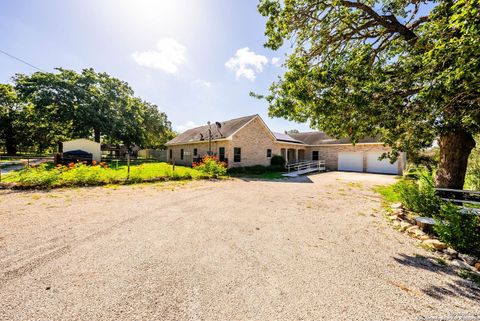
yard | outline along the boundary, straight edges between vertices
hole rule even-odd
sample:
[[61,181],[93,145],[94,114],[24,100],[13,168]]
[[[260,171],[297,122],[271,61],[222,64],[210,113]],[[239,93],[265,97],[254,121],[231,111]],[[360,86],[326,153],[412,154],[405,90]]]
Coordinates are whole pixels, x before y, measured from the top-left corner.
[[43,191],[0,191],[0,320],[110,320],[114,319],[183,320],[417,320],[421,317],[471,316],[480,314],[480,293],[473,283],[463,279],[435,260],[431,253],[417,246],[416,241],[392,229],[383,217],[379,195],[373,192],[373,186],[394,182],[393,176],[331,172],[292,180],[264,181],[241,179],[214,181],[171,182],[138,185]]
[[192,179],[204,177],[206,176],[199,171],[188,167],[176,166],[161,162],[149,162],[137,164],[132,164],[129,172],[128,167],[125,163],[120,164],[118,163],[99,163],[92,166],[85,165],[81,163],[76,164],[72,163],[64,166],[47,163],[38,165],[12,172],[4,176],[2,182],[8,186],[12,184],[17,187],[22,188],[53,188],[69,186],[91,186],[111,184],[122,184],[161,180],[171,180]]

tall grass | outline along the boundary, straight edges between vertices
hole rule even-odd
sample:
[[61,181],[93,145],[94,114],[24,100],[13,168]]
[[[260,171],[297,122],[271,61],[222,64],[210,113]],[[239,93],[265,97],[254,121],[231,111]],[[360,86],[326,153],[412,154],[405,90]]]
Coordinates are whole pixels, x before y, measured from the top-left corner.
[[102,163],[93,166],[89,166],[84,164],[71,164],[68,166],[55,166],[51,163],[27,168],[9,174],[4,177],[3,182],[10,183],[19,188],[50,188],[72,186],[86,186],[112,184],[121,184],[137,182],[160,180],[173,180],[201,178],[205,176],[197,170],[188,167],[176,166],[174,171],[172,165],[165,163],[151,163],[131,166],[129,175],[127,166],[119,166],[118,169],[113,169]]

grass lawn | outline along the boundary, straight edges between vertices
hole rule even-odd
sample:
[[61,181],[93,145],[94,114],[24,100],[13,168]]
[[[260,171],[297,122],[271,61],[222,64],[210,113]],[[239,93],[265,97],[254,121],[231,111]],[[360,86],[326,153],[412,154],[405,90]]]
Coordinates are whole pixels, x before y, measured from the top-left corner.
[[206,176],[199,171],[188,167],[176,166],[174,171],[172,165],[165,163],[146,163],[138,165],[132,165],[130,168],[130,176],[126,165],[121,165],[117,168],[112,168],[102,163],[95,166],[89,166],[82,164],[77,164],[73,166],[59,166],[55,167],[51,162],[34,167],[27,168],[5,175],[2,179],[2,183],[12,184],[16,187],[21,188],[50,188],[72,186],[105,185],[108,184],[125,184],[149,181],[162,180],[174,180],[203,178]]

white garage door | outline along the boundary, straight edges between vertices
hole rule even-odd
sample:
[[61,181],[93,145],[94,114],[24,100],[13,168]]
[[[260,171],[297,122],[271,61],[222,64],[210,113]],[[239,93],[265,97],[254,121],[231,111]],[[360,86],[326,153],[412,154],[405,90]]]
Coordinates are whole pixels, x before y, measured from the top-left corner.
[[343,171],[355,171],[362,172],[363,170],[363,153],[347,152],[340,152],[338,155],[338,170]]
[[389,160],[390,159],[385,159],[381,161],[380,162],[379,157],[383,154],[381,153],[368,153],[367,156],[367,170],[368,172],[377,173],[394,174],[398,174],[398,162],[394,162],[392,165]]

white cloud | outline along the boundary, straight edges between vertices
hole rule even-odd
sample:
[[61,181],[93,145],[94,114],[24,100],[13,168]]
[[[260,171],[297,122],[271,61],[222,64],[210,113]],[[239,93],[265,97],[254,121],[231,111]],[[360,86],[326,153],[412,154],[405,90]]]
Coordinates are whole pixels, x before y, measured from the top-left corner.
[[209,88],[213,87],[212,86],[212,83],[208,81],[201,79],[196,79],[193,83],[193,84],[204,87]]
[[227,68],[235,72],[237,80],[238,79],[243,76],[251,81],[254,81],[256,77],[256,74],[262,72],[264,67],[268,63],[268,59],[262,55],[256,54],[247,47],[237,50],[234,56],[229,59],[225,64]]
[[158,69],[170,74],[174,74],[178,72],[180,66],[184,65],[187,61],[186,54],[186,47],[175,40],[171,38],[161,38],[157,44],[155,50],[150,50],[138,52],[135,52],[131,55],[135,62],[141,66]]
[[279,67],[281,66],[281,58],[277,57],[272,57],[271,60],[272,65]]
[[185,124],[176,126],[176,130],[179,132],[183,132],[189,129],[190,129],[200,126],[195,123],[196,122],[191,121],[187,121]]

